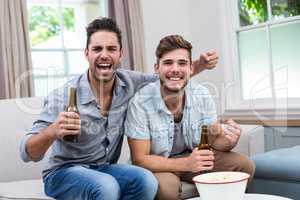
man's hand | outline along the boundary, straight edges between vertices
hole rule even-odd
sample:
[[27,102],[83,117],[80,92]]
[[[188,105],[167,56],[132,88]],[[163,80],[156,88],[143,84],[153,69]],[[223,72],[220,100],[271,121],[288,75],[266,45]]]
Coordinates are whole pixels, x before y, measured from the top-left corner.
[[208,150],[198,150],[196,147],[191,154],[187,157],[186,167],[192,172],[196,172],[212,170],[214,165],[214,156],[212,151]]
[[227,120],[222,124],[218,122],[215,123],[209,127],[209,134],[213,148],[220,151],[228,151],[235,147],[239,140],[241,133],[241,129],[239,125],[231,119]]
[[193,75],[197,74],[206,69],[210,70],[211,69],[215,68],[217,63],[218,63],[218,56],[215,50],[211,50],[211,51],[201,54],[199,59],[195,60],[193,63]]
[[235,122],[231,119],[230,119],[225,122],[223,130],[224,130],[225,136],[230,144],[230,145],[234,147],[238,142],[241,135],[241,127]]
[[81,126],[80,115],[74,112],[61,112],[57,118],[57,119],[53,124],[55,136],[57,138],[63,139],[64,136],[69,135],[79,135]]

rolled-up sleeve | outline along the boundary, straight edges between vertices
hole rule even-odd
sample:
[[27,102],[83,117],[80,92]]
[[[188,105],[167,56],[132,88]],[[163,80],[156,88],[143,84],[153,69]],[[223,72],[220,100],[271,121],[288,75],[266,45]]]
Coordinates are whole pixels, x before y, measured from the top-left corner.
[[137,94],[129,103],[126,120],[125,123],[125,135],[129,137],[129,138],[138,139],[150,139],[150,133],[148,123],[147,113],[145,109],[142,106],[142,101],[138,98]]
[[198,109],[201,114],[202,112],[201,119],[198,120],[201,120],[203,124],[210,125],[217,121],[217,114],[216,110],[215,103],[212,96],[207,88],[199,84],[200,85],[193,85],[193,91],[192,91],[194,99],[194,103],[197,107],[193,108],[196,109]]
[[217,115],[216,110],[215,103],[213,99],[208,90],[206,90],[204,96],[205,94],[205,105],[203,109],[206,110],[204,117],[204,120],[205,124],[210,125],[216,122],[217,120]]
[[[27,132],[23,138],[22,138],[19,146],[20,156],[23,161],[26,162],[32,161],[29,156],[26,147],[28,139],[33,135],[40,133],[43,129],[47,128],[49,125],[55,121],[59,113],[59,112],[63,111],[64,107],[64,98],[62,94],[59,94],[55,92],[51,93],[46,99],[45,97],[44,105],[43,109],[38,119],[34,122],[32,127],[31,130]],[[41,157],[41,158],[37,160],[43,160],[43,157]]]

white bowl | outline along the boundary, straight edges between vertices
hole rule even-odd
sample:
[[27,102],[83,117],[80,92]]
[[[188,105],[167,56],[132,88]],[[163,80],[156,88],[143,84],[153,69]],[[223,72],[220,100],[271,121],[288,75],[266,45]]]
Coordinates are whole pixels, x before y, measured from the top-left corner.
[[215,172],[202,174],[194,177],[193,180],[195,183],[198,191],[200,195],[200,200],[243,200],[244,195],[248,179],[249,179],[249,174],[241,172],[235,172],[228,171],[224,172]]

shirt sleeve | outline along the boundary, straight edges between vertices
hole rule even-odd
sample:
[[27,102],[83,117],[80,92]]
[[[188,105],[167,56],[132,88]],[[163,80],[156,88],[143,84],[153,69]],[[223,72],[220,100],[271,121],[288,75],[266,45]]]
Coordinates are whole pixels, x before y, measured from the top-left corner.
[[135,91],[137,91],[149,83],[154,82],[160,78],[155,74],[148,74],[135,71],[127,70],[127,73],[129,73],[131,79],[134,85]]
[[205,96],[204,107],[205,112],[204,119],[204,123],[210,125],[216,122],[217,120],[217,115],[216,110],[215,103],[213,99],[208,90],[207,89],[204,95]]
[[150,135],[148,119],[146,110],[142,107],[142,98],[138,98],[137,94],[129,103],[125,124],[125,135],[129,137],[129,138],[138,139],[150,139]]
[[193,102],[193,106],[197,106],[193,109],[198,109],[198,112],[203,114],[200,116],[202,117],[198,120],[201,121],[202,126],[203,124],[210,125],[217,121],[217,114],[216,110],[215,103],[212,96],[207,88],[206,88],[201,85],[193,85],[193,92],[192,92],[194,97]]
[[[46,128],[55,121],[58,115],[64,108],[64,103],[63,96],[58,94],[54,92],[48,96],[44,101],[44,106],[42,111],[38,119],[34,122],[32,127],[30,131],[28,131],[22,139],[20,143],[19,149],[21,158],[24,162],[27,162],[32,161],[31,160],[27,152],[26,145],[29,138],[33,135],[37,134],[41,131]],[[37,160],[43,160],[43,157],[41,157],[41,158]]]

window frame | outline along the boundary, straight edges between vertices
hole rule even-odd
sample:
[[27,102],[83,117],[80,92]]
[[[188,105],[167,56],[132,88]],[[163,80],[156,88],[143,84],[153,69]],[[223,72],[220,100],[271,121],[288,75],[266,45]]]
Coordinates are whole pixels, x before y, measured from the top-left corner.
[[[274,113],[274,109],[276,112],[276,116],[285,116],[290,115],[299,119],[300,117],[300,98],[290,98],[284,99],[280,98],[276,98],[274,82],[274,67],[272,61],[272,54],[270,36],[270,27],[273,25],[300,22],[300,15],[286,18],[274,21],[270,20],[271,7],[270,0],[267,0],[268,4],[268,17],[266,22],[255,25],[240,27],[238,0],[233,0],[229,1],[220,1],[222,11],[222,30],[223,34],[222,39],[222,50],[224,65],[226,70],[224,70],[224,84],[222,89],[224,97],[223,102],[224,107],[223,111],[224,115],[233,115],[237,114],[242,115],[252,115],[257,112]],[[266,31],[268,47],[268,56],[270,76],[270,82],[272,93],[272,98],[243,100],[242,95],[242,87],[240,59],[238,37],[238,32],[264,27]]]
[[[85,46],[81,48],[69,48],[65,46],[64,26],[63,22],[63,18],[62,11],[64,3],[67,5],[71,3],[68,2],[63,0],[48,1],[32,0],[27,0],[27,4],[34,4],[41,5],[45,4],[45,6],[53,5],[57,6],[59,12],[60,22],[60,34],[59,34],[62,45],[60,48],[35,48],[30,45],[30,53],[35,52],[55,52],[62,53],[63,65],[64,73],[54,74],[40,75],[42,74],[34,74],[33,72],[33,77],[34,81],[37,79],[43,79],[45,80],[50,77],[57,78],[65,78],[68,80],[67,81],[75,76],[80,75],[76,73],[70,73],[70,69],[69,54],[71,52],[81,52],[84,57]],[[103,16],[108,16],[108,4],[107,0],[99,0],[99,6],[101,10],[100,9],[99,17],[102,12]],[[88,2],[87,0],[78,0],[79,3]],[[33,71],[36,70],[33,67]]]

